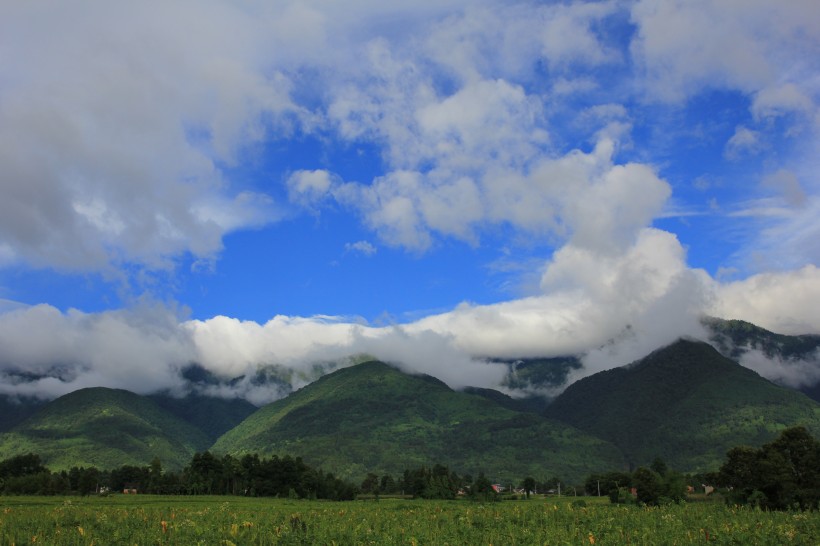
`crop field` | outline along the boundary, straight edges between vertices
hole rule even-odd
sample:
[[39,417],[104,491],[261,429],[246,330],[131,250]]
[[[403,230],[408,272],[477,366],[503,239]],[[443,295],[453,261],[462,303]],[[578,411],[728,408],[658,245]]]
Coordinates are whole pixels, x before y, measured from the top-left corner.
[[94,498],[0,497],[0,545],[44,544],[51,545],[159,545],[330,544],[427,545],[464,544],[523,545],[542,544],[569,545],[749,544],[820,544],[820,512],[763,512],[755,509],[727,507],[718,502],[697,502],[658,508],[617,506],[587,498],[582,504],[571,498],[547,498],[479,504],[467,501],[432,501],[388,499],[347,502],[335,502],[214,497],[117,496]]

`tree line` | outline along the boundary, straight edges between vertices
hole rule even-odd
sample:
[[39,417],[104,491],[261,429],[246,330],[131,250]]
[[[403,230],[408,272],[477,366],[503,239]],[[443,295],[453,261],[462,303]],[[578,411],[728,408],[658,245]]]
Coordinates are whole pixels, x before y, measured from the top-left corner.
[[585,480],[585,492],[590,495],[608,496],[614,503],[640,503],[655,505],[685,500],[688,483],[716,486],[729,504],[750,505],[772,510],[795,509],[820,509],[820,442],[811,435],[805,427],[798,426],[783,430],[775,440],[758,448],[739,446],[728,451],[725,461],[719,471],[687,476],[669,470],[660,458],[649,467],[641,467],[631,473],[619,471],[591,474]]
[[26,454],[0,461],[0,492],[4,494],[53,495],[128,491],[135,490],[140,493],[183,495],[234,495],[346,500],[353,500],[358,492],[356,486],[321,470],[312,468],[300,459],[288,456],[261,458],[257,455],[248,455],[238,458],[228,455],[218,457],[207,451],[194,454],[188,465],[180,472],[164,471],[160,460],[156,458],[147,466],[126,465],[106,471],[91,467],[74,467],[67,471],[51,472],[43,465],[38,454]]
[[[126,465],[105,471],[92,467],[74,467],[67,471],[52,472],[43,465],[39,456],[29,453],[0,461],[0,493],[38,495],[84,494],[135,489],[141,493],[184,495],[238,495],[341,500],[353,500],[360,493],[375,495],[401,494],[415,498],[436,499],[453,499],[461,497],[484,501],[498,500],[499,496],[492,483],[482,472],[475,478],[469,474],[460,475],[441,464],[405,470],[400,476],[370,474],[357,486],[306,464],[301,458],[288,456],[264,458],[252,453],[238,458],[230,455],[219,457],[207,452],[194,454],[190,462],[179,472],[164,471],[160,459],[154,459],[147,467]],[[820,443],[803,426],[785,429],[774,441],[757,448],[742,446],[731,448],[718,472],[686,476],[670,469],[658,458],[649,467],[641,467],[632,472],[618,471],[590,474],[585,481],[582,491],[589,495],[608,496],[612,502],[654,505],[681,501],[686,498],[688,484],[709,484],[718,487],[729,503],[752,505],[765,509],[820,509]],[[528,476],[518,486],[526,496],[533,492],[545,492],[560,488],[560,480],[556,477],[540,482]]]
[[[446,499],[464,498],[485,501],[499,500],[501,497],[494,487],[494,483],[481,471],[476,477],[468,473],[460,475],[443,464],[436,464],[432,466],[423,466],[413,469],[407,469],[400,475],[383,474],[381,477],[374,473],[368,473],[359,488],[361,493],[377,497],[381,495],[401,495],[426,499]],[[516,484],[506,482],[503,486],[506,493],[515,493],[510,490],[514,487],[528,498],[531,493],[553,491],[560,486],[560,479],[556,476],[543,481],[538,481],[531,477],[527,477]]]

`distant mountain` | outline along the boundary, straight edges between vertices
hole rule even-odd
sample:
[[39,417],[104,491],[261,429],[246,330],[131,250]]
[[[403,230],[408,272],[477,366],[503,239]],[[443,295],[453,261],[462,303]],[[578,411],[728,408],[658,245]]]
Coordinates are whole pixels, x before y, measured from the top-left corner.
[[562,388],[566,383],[571,372],[582,368],[582,364],[578,356],[565,356],[561,357],[526,358],[516,359],[494,359],[493,362],[504,364],[508,367],[508,371],[502,382],[502,387],[525,392],[538,393],[541,398],[548,397]]
[[226,399],[198,394],[192,394],[179,398],[166,393],[158,393],[147,396],[156,404],[176,417],[188,423],[206,435],[210,443],[214,442],[222,435],[233,428],[258,409],[255,405],[243,399],[236,398]]
[[805,425],[815,434],[820,433],[820,405],[798,392],[776,385],[722,355],[707,343],[681,340],[628,366],[601,372],[580,380],[570,386],[548,406],[545,415],[611,442],[620,448],[632,466],[649,464],[658,455],[671,467],[681,470],[712,470],[718,467],[728,449],[738,445],[759,445],[774,438],[786,426]]
[[301,455],[308,464],[320,467],[346,479],[362,479],[368,472],[397,474],[408,468],[441,463],[460,473],[484,472],[492,479],[519,479],[528,475],[545,477],[556,475],[566,479],[579,480],[591,469],[622,468],[622,456],[612,445],[535,414],[509,410],[486,398],[454,391],[433,377],[408,375],[380,362],[367,362],[333,372],[288,396],[260,409],[218,440],[213,447],[214,452],[241,455],[247,453]]
[[820,335],[789,335],[777,334],[748,322],[740,320],[727,320],[711,317],[703,318],[703,324],[711,331],[710,340],[723,355],[736,359],[751,349],[759,350],[770,358],[780,358],[786,360],[803,360],[817,358],[817,352],[820,348]]
[[707,316],[702,322],[710,333],[709,340],[724,356],[738,360],[751,351],[758,351],[764,356],[772,361],[772,367],[780,377],[800,378],[801,383],[799,390],[815,400],[820,402],[820,335],[789,335],[777,334],[755,325],[741,320],[724,320]]
[[0,459],[30,452],[38,453],[46,465],[53,470],[65,469],[75,466],[95,466],[99,468],[112,468],[127,464],[146,465],[157,456],[166,468],[178,469],[188,463],[195,452],[207,449],[210,442],[205,434],[160,407],[152,401],[128,391],[104,388],[87,388],[70,393],[44,405],[35,413],[0,436]]

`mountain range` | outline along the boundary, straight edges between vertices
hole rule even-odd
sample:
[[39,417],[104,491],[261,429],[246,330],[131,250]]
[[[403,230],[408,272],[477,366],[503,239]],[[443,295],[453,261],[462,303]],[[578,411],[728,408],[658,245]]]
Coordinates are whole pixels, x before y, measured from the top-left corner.
[[[146,465],[157,456],[167,469],[181,469],[197,451],[211,450],[215,454],[293,455],[346,479],[361,480],[368,472],[397,474],[408,468],[441,463],[460,473],[484,473],[492,479],[517,480],[529,475],[542,479],[557,477],[575,483],[591,472],[635,468],[661,456],[671,468],[683,471],[716,470],[729,448],[742,444],[760,446],[788,426],[801,425],[820,435],[820,404],[799,390],[775,384],[736,362],[749,351],[761,351],[787,366],[815,362],[820,336],[780,336],[744,322],[709,319],[710,343],[682,339],[635,362],[579,379],[554,398],[534,397],[514,398],[496,390],[469,388],[457,392],[432,376],[410,375],[382,362],[368,361],[335,370],[261,409],[241,399],[228,400],[198,395],[176,398],[165,392],[144,397],[127,391],[103,388],[82,389],[46,403],[0,396],[0,459],[35,451],[52,470],[77,466],[117,467],[125,464]],[[582,364],[578,357],[509,360],[508,393],[518,384],[551,392]]]

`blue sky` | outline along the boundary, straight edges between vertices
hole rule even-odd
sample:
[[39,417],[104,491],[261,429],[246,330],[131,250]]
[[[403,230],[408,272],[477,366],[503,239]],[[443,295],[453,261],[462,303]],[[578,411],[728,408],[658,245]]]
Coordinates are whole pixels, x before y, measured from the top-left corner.
[[[321,1],[240,3],[209,0],[173,3],[9,3],[0,8],[0,336],[7,373],[29,368],[48,376],[57,360],[76,362],[80,373],[24,388],[56,394],[93,381],[151,389],[178,382],[175,369],[193,360],[229,376],[269,363],[297,368],[363,351],[424,371],[438,370],[453,385],[467,374],[490,386],[499,374],[481,358],[586,353],[590,371],[622,364],[680,335],[699,335],[697,317],[703,314],[745,319],[783,333],[820,332],[820,241],[820,139],[820,15],[810,1],[592,1],[588,2],[438,1],[403,6],[364,0],[338,5]],[[605,358],[594,351],[629,327],[635,336]],[[425,363],[402,339],[430,345]],[[35,334],[50,328],[57,338],[44,348]],[[150,344],[143,358],[132,354]]]

